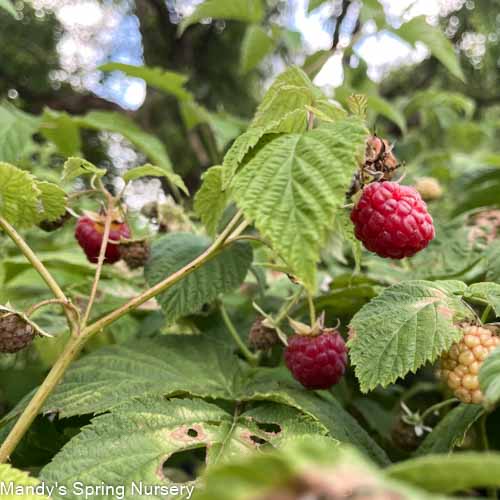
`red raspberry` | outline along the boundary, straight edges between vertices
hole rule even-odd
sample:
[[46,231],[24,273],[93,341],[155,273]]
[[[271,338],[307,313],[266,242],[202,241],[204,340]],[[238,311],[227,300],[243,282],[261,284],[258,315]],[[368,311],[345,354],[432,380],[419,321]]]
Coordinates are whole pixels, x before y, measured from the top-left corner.
[[296,334],[290,337],[285,353],[285,362],[295,379],[308,389],[327,389],[339,382],[345,371],[347,360],[347,351],[345,343],[339,332],[333,329],[323,329],[319,335],[304,335]]
[[[76,226],[75,235],[78,242],[84,251],[89,261],[97,264],[103,237],[104,229],[104,219],[101,217],[95,219],[89,216],[84,216],[79,218]],[[117,262],[121,258],[120,251],[120,246],[116,243],[122,238],[130,238],[130,231],[126,223],[120,222],[112,222],[108,245],[106,249],[104,262],[110,264]]]
[[366,248],[382,257],[398,259],[411,256],[425,248],[435,235],[433,221],[421,196],[413,187],[401,185],[397,183],[385,181],[372,183],[365,187],[359,201],[351,213],[351,219],[354,224],[356,238],[363,242]]

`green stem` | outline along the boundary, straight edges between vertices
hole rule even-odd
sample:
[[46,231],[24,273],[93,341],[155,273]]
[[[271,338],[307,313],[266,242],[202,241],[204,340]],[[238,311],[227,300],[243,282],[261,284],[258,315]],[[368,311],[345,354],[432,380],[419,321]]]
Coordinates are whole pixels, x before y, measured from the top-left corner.
[[451,398],[446,400],[439,403],[437,403],[428,408],[422,413],[421,417],[422,421],[424,421],[426,417],[430,415],[434,412],[442,408],[451,404],[459,402],[457,398]]
[[274,324],[277,326],[287,317],[290,311],[295,305],[299,299],[302,294],[303,290],[300,286],[299,288],[291,298],[290,300],[286,302],[277,314],[274,320]]
[[39,413],[49,395],[59,382],[69,365],[81,350],[85,341],[84,337],[80,336],[71,336],[61,355],[53,366],[49,373],[19,418],[0,448],[0,464],[5,463],[13,452],[20,441]]
[[312,295],[308,290],[307,292],[307,298],[309,307],[309,311],[311,326],[315,325],[316,319],[316,313],[314,304],[314,300]]
[[[13,241],[33,267],[39,274],[45,282],[52,292],[54,296],[62,302],[66,304],[70,302],[63,291],[48,270],[22,237],[17,232],[6,220],[0,217],[0,226]],[[77,329],[77,319],[73,311],[69,308],[65,307],[64,310],[71,329]]]
[[238,333],[227,312],[224,305],[221,300],[219,304],[219,308],[224,322],[229,332],[237,345],[246,359],[250,364],[255,366],[258,361],[258,357],[251,353],[248,348],[242,340]]
[[492,308],[492,307],[489,303],[486,308],[484,310],[481,317],[481,323],[486,323],[491,312]]

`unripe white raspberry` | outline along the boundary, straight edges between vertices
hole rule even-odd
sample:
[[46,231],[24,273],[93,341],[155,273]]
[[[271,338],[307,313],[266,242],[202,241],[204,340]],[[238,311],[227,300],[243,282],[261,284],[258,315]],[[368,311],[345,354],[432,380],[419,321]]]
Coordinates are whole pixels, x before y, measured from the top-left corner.
[[500,345],[500,338],[490,330],[482,327],[471,325],[463,325],[462,328],[464,335],[460,341],[452,345],[449,351],[442,355],[438,374],[442,380],[453,391],[455,396],[462,402],[478,404],[482,403],[483,395],[480,389],[478,375],[481,364],[492,351]]
[[438,199],[442,196],[443,192],[441,185],[438,180],[432,177],[423,177],[418,179],[415,183],[415,187],[421,196],[425,201],[430,201]]

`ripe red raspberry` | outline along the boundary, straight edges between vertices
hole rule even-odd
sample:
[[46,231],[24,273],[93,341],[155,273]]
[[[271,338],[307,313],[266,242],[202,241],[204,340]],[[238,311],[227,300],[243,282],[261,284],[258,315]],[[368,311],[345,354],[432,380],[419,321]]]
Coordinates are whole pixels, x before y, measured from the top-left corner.
[[434,237],[434,228],[432,218],[428,212],[426,205],[419,194],[413,187],[399,185],[398,183],[385,181],[380,183],[374,182],[365,187],[359,201],[351,212],[351,219],[354,224],[356,238],[363,242],[366,248],[382,257],[398,259],[411,256],[425,248]]
[[484,398],[479,386],[478,373],[483,362],[486,358],[496,347],[500,346],[500,338],[489,329],[472,325],[462,325],[464,335],[458,343],[453,344],[449,351],[442,355],[438,375],[448,386],[459,400],[465,403],[469,403],[480,404]]
[[345,343],[339,332],[333,329],[322,329],[319,335],[307,335],[295,334],[289,339],[285,354],[285,362],[295,379],[308,389],[327,389],[339,382],[345,371],[347,360],[347,351]]
[[[89,261],[93,263],[97,263],[104,232],[104,216],[95,217],[87,216],[79,217],[76,227],[75,236],[78,242],[84,251]],[[121,258],[120,251],[120,246],[115,242],[119,242],[121,238],[130,238],[130,231],[126,223],[113,221],[111,227],[108,244],[106,249],[104,262],[110,264],[117,262]]]

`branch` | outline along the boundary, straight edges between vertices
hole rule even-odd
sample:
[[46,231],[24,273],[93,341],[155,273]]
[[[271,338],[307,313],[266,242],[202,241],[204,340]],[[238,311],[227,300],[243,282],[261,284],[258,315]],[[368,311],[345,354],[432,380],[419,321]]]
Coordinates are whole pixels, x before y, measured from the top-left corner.
[[339,14],[336,19],[336,22],[332,40],[331,52],[336,52],[337,48],[340,38],[340,31],[342,23],[346,15],[351,2],[350,0],[342,0],[341,12]]
[[[0,217],[0,225],[17,246],[36,271],[37,271],[50,289],[55,297],[61,301],[65,305],[71,303],[51,274],[25,241],[14,228],[4,218]],[[70,327],[72,330],[76,330],[78,326],[76,315],[70,308],[65,306],[64,310]]]

